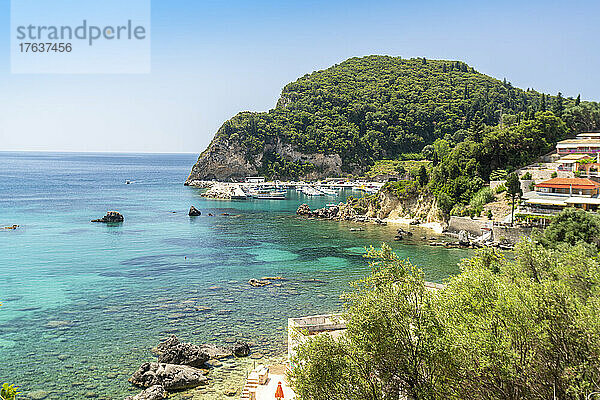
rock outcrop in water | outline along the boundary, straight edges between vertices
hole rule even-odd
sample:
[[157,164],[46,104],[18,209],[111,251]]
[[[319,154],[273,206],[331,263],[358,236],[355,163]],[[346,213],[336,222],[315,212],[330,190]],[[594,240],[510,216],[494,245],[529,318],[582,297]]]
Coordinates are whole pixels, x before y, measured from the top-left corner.
[[250,352],[250,348],[248,344],[246,343],[238,342],[232,346],[232,351],[234,356],[237,357],[244,357],[248,356]]
[[158,360],[159,363],[185,365],[195,367],[200,367],[204,366],[204,363],[210,359],[210,355],[199,346],[188,343],[179,343],[166,349],[159,355]]
[[123,215],[118,212],[114,211],[108,211],[106,215],[103,217],[99,219],[95,219],[90,222],[107,223],[120,223],[124,221],[124,219]]
[[174,391],[183,390],[199,386],[208,384],[208,379],[205,375],[204,371],[190,366],[147,362],[141,365],[137,371],[132,376],[129,380],[133,385],[144,388],[148,388],[157,385],[161,386],[168,391]]
[[138,394],[134,396],[129,396],[124,399],[126,400],[161,400],[167,398],[169,394],[165,390],[162,385],[154,385],[144,390]]
[[201,212],[192,205],[188,213],[189,216],[200,216],[201,214]]
[[306,204],[301,204],[297,210],[297,215],[315,218],[344,221],[363,222],[371,222],[379,224],[386,224],[378,218],[374,217],[370,217],[359,213],[348,203],[340,203],[339,205],[321,208],[311,211],[309,206]]

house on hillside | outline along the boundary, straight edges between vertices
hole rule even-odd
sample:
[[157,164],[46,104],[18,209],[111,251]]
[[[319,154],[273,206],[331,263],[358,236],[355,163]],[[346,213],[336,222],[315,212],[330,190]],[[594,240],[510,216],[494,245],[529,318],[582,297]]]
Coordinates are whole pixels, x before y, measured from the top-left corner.
[[575,137],[578,139],[600,139],[600,132],[584,132],[579,134]]
[[558,142],[556,146],[557,153],[558,155],[577,154],[588,154],[595,155],[600,153],[600,138],[578,138],[576,139],[569,139]]
[[557,162],[560,165],[557,167],[557,171],[575,172],[579,170],[578,168],[580,163],[589,161],[595,158],[587,154],[570,154],[560,158]]
[[530,192],[523,194],[523,205],[526,213],[537,214],[545,214],[558,212],[565,208],[570,207],[580,208],[587,211],[597,211],[600,206],[600,183],[594,181],[587,178],[555,178],[541,182],[535,185],[535,191]]

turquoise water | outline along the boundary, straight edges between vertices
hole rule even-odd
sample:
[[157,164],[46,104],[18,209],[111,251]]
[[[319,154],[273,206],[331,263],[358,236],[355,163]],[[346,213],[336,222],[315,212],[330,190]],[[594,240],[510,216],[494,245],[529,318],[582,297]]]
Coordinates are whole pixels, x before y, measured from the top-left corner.
[[[352,192],[343,192],[339,198],[309,198],[290,192],[290,200],[217,201],[201,198],[201,190],[182,186],[197,155],[78,154],[68,153],[0,153],[0,226],[19,224],[18,230],[0,230],[0,303],[0,381],[16,382],[26,394],[45,392],[48,399],[87,398],[119,399],[134,392],[126,380],[141,362],[154,359],[148,350],[161,338],[173,332],[188,341],[226,343],[239,339],[252,342],[255,359],[284,354],[287,318],[340,310],[339,294],[348,288],[348,282],[364,275],[369,270],[362,256],[365,247],[389,242],[400,255],[421,266],[429,280],[440,281],[457,271],[458,260],[469,255],[466,251],[392,242],[395,228],[367,225],[363,232],[349,232],[353,224],[299,219],[293,214],[300,203],[307,202],[312,208],[343,199]],[[123,213],[126,222],[116,227],[90,223],[91,219],[103,216],[109,209]],[[275,275],[286,277],[281,286],[251,288],[247,279]],[[195,392],[197,396],[219,396],[218,383],[226,380],[227,372],[210,371],[215,383],[210,389]],[[194,218],[187,217],[187,211],[193,203],[204,215]]]

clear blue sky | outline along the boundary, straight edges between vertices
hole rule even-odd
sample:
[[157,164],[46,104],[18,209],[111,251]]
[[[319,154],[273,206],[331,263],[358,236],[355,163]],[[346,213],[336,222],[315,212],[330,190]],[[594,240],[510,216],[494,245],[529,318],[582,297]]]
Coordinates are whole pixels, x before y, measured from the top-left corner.
[[152,152],[199,152],[204,149],[221,123],[241,110],[263,111],[273,108],[283,85],[309,72],[325,68],[350,57],[373,54],[463,60],[482,72],[501,79],[505,77],[515,85],[554,94],[561,90],[566,97],[581,94],[583,99],[600,100],[600,50],[598,45],[600,4],[597,0],[464,1],[434,0],[408,1],[243,1],[153,0],[152,5],[152,73],[144,75],[11,75],[10,70],[10,0],[0,1],[0,150],[127,151]]

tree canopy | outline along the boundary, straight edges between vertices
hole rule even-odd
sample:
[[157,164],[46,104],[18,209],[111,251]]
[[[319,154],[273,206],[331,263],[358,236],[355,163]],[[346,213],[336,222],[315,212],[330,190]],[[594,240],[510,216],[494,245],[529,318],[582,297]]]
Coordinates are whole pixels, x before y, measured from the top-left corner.
[[[462,262],[460,274],[449,279],[446,288],[436,292],[426,289],[423,273],[407,261],[401,260],[384,244],[382,250],[369,250],[371,275],[353,284],[352,291],[344,296],[347,331],[335,340],[325,333],[297,347],[290,376],[293,388],[303,400],[358,399],[384,400],[401,398],[418,399],[583,399],[600,388],[600,265],[596,254],[582,243],[565,238],[550,244],[529,240],[521,241],[510,260],[495,249],[480,250],[476,256]],[[562,217],[571,221],[576,213],[566,212]]]
[[[505,166],[504,156],[516,146],[520,136],[535,137],[539,132],[528,134],[527,130],[546,131],[557,128],[541,125],[535,114],[548,108],[561,113],[572,129],[600,126],[600,109],[596,103],[580,102],[576,107],[574,99],[548,96],[529,89],[525,91],[481,73],[461,61],[430,60],[383,56],[370,56],[350,59],[326,69],[308,74],[285,86],[275,108],[267,112],[242,112],[225,122],[214,139],[226,138],[246,149],[249,161],[255,155],[264,152],[265,144],[285,143],[302,153],[340,154],[343,162],[342,167],[345,172],[363,171],[380,159],[395,159],[406,153],[419,152],[439,139],[445,139],[455,145],[466,139],[492,147],[499,145],[489,167],[493,169]],[[262,158],[261,172],[268,176],[298,177],[310,171],[311,166],[273,153]],[[488,128],[498,125],[502,119],[511,122],[529,121],[516,128],[504,129],[490,137]],[[522,144],[522,148],[551,145],[558,137],[548,136],[545,142],[528,141]],[[509,162],[516,164],[521,160],[510,158]],[[489,174],[485,166],[482,175]]]

